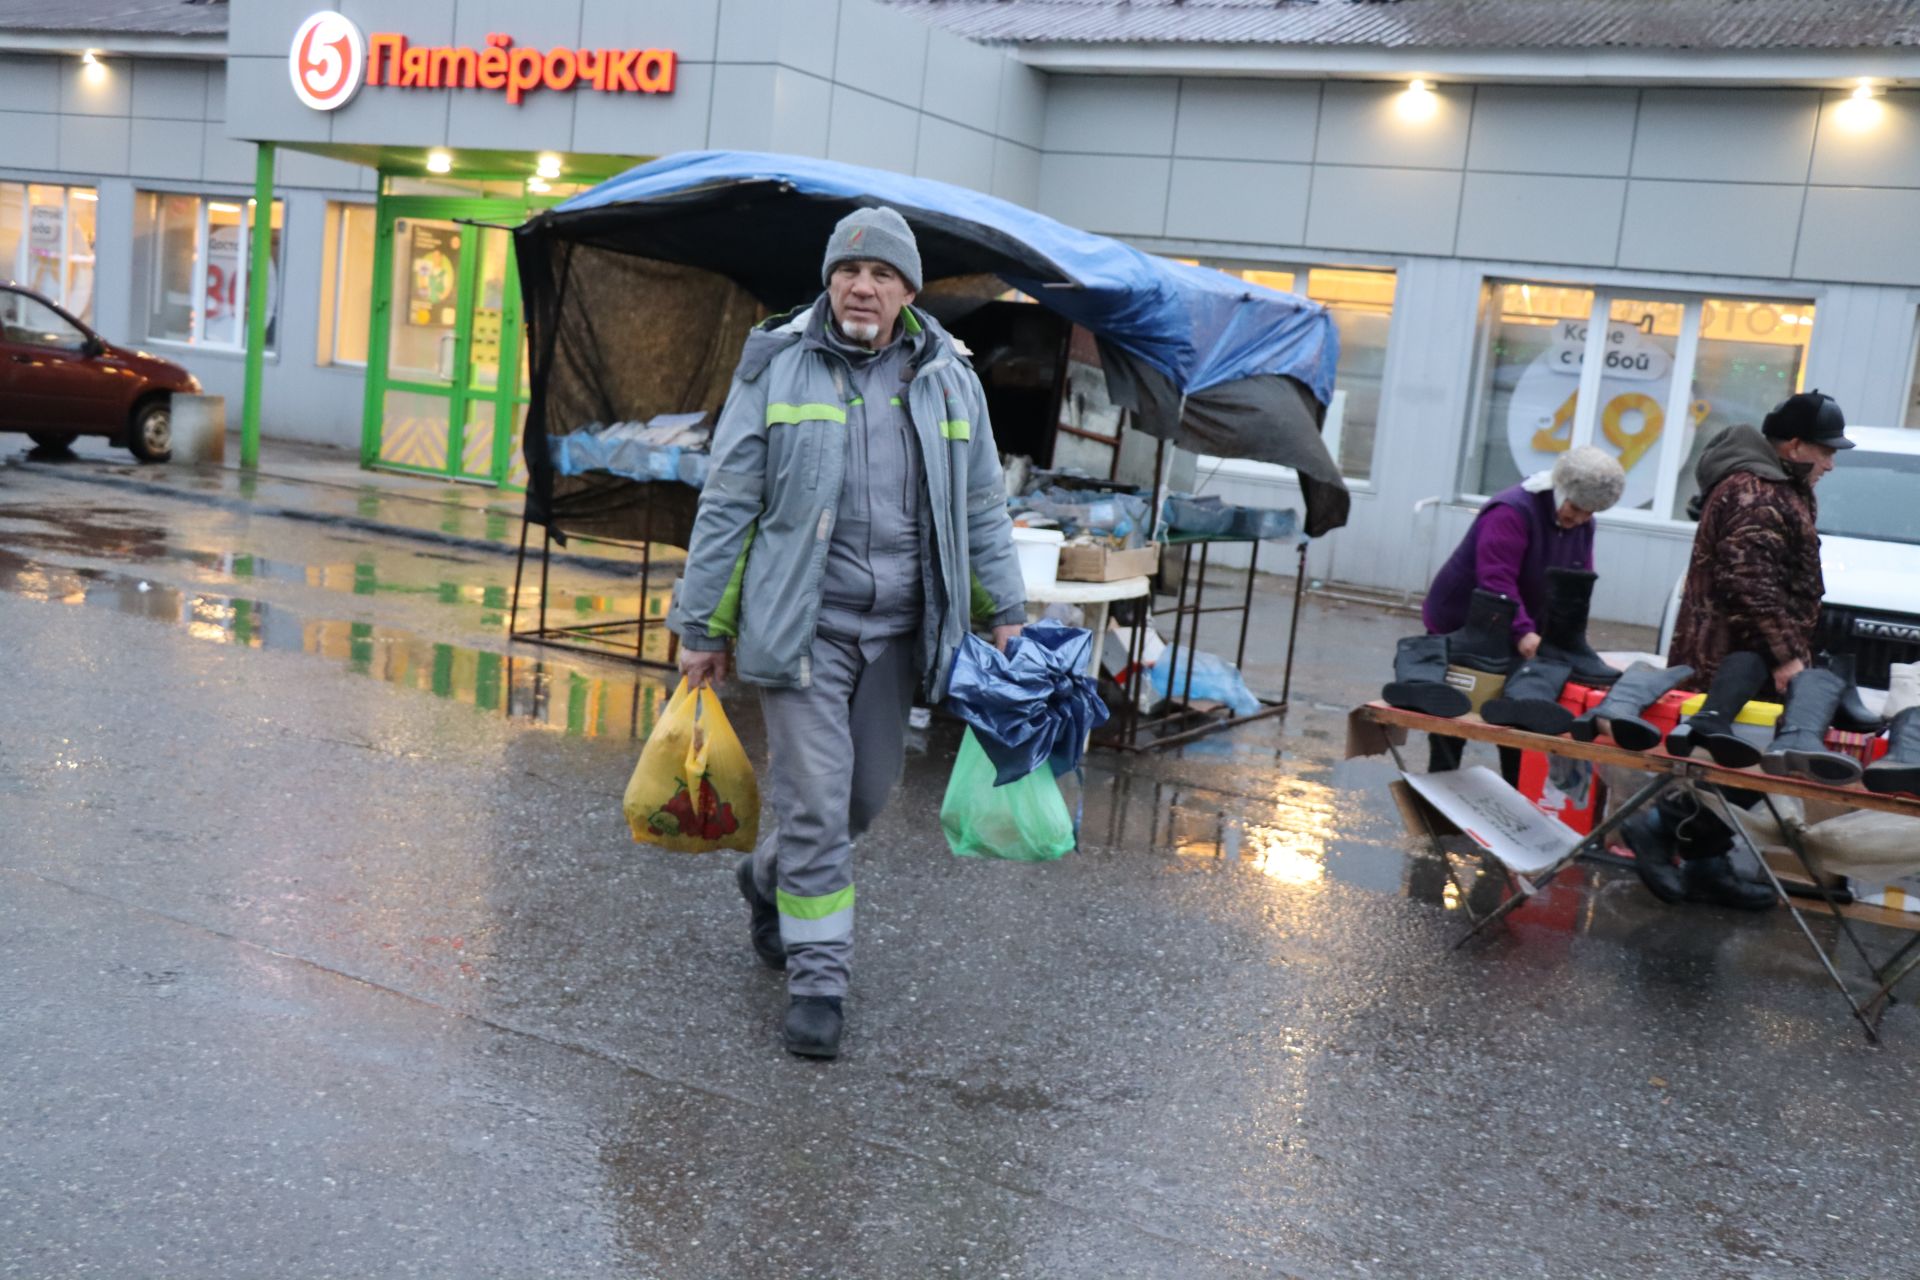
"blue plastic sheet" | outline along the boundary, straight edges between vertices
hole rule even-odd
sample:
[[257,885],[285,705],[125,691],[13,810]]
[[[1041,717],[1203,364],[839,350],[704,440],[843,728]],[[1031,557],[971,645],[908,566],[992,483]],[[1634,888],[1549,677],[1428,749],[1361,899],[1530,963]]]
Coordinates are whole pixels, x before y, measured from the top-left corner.
[[973,634],[966,636],[952,666],[946,706],[973,728],[981,746],[995,766],[996,786],[1016,782],[1048,762],[1057,778],[1079,765],[1089,731],[1108,720],[1108,712],[1088,674],[1092,639],[1089,630],[1042,622],[1030,625],[1009,644],[1006,654]]

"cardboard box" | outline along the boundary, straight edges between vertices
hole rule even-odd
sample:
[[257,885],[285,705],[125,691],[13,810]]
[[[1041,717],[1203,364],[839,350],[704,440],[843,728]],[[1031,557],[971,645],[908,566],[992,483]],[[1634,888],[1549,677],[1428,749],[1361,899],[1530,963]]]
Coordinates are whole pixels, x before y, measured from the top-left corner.
[[1157,571],[1160,551],[1158,544],[1149,543],[1141,547],[1123,550],[1103,544],[1066,544],[1061,549],[1057,573],[1058,579],[1072,581],[1106,582],[1151,575]]

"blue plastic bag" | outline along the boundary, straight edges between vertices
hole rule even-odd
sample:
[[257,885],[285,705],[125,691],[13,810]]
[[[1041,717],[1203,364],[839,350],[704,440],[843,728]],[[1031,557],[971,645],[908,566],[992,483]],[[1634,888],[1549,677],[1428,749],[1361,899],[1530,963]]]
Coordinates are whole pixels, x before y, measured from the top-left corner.
[[[1188,664],[1185,647],[1167,646],[1150,673],[1153,690],[1162,697],[1171,696],[1169,690],[1180,696],[1225,703],[1239,716],[1250,715],[1259,711],[1263,704],[1249,689],[1235,666],[1210,653],[1201,652]],[[1188,688],[1188,665],[1192,667],[1191,689]]]
[[1091,632],[1046,621],[1027,626],[1004,653],[975,635],[966,635],[954,661],[946,697],[946,706],[976,731],[981,746],[995,766],[1000,784],[1017,781],[1049,762],[1056,778],[1079,766],[1088,733],[1107,720],[1109,713],[1086,672],[1091,661]]

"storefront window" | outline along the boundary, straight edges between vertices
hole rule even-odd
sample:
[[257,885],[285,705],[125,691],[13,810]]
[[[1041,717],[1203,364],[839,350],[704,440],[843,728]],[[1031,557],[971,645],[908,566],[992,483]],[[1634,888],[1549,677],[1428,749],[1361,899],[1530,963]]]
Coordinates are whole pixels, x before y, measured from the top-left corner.
[[93,310],[97,192],[94,188],[0,182],[0,279],[9,278],[59,303],[83,321],[92,324]]
[[1396,285],[1396,272],[1383,270],[1276,266],[1256,267],[1209,263],[1240,279],[1288,293],[1299,293],[1326,306],[1340,336],[1341,350],[1335,385],[1342,409],[1336,420],[1329,422],[1326,432],[1343,474],[1352,480],[1369,478],[1377,428],[1388,336]]
[[[252,201],[141,192],[136,269],[146,291],[147,337],[216,349],[245,350]],[[276,349],[282,255],[283,203],[277,200],[272,205],[266,347]]]
[[318,363],[364,365],[368,357],[375,244],[375,209],[372,205],[333,203],[328,205],[326,238],[322,269],[323,288],[320,304]]
[[[1573,444],[1594,444],[1619,457],[1627,473],[1627,489],[1617,509],[1682,519],[1694,488],[1692,468],[1705,444],[1728,425],[1759,422],[1770,407],[1801,386],[1813,318],[1812,304],[1786,301],[1636,296],[1630,289],[1605,293],[1557,284],[1501,281],[1485,286],[1469,439],[1460,486],[1471,493],[1492,494],[1547,466]],[[1605,331],[1593,330],[1604,315]]]

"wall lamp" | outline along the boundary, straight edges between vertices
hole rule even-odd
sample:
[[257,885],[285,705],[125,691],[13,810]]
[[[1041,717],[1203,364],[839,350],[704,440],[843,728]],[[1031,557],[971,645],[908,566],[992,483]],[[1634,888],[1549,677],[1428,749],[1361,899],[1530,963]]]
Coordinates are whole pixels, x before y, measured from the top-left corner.
[[445,174],[450,173],[452,166],[452,157],[451,153],[443,149],[436,148],[429,151],[427,156],[426,165],[428,172],[435,174]]
[[1424,121],[1432,118],[1438,111],[1439,99],[1424,79],[1416,79],[1397,97],[1397,110],[1402,118],[1411,121]]
[[1842,101],[1836,109],[1835,116],[1839,123],[1852,131],[1864,131],[1878,124],[1884,114],[1884,105],[1879,99],[1881,91],[1873,85],[1870,79],[1862,77],[1848,98]]

